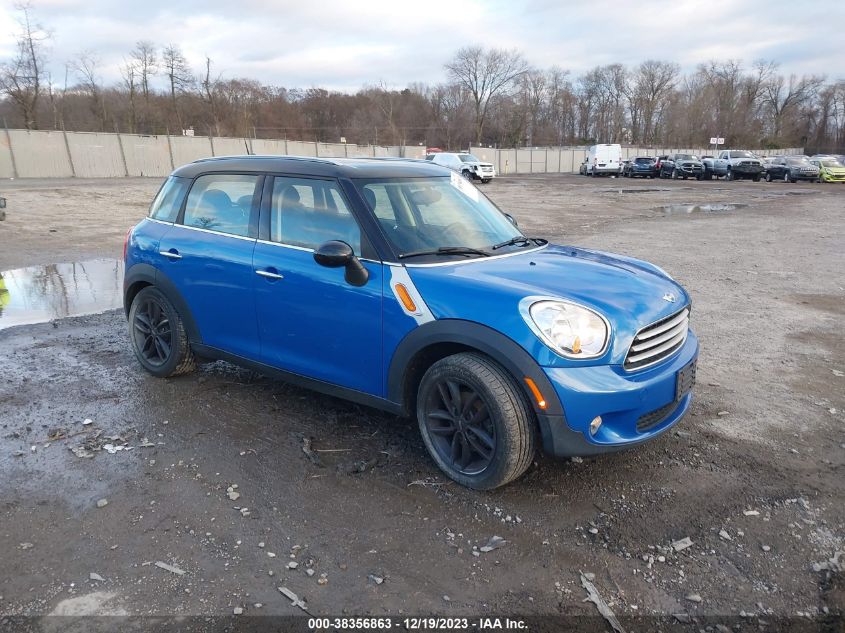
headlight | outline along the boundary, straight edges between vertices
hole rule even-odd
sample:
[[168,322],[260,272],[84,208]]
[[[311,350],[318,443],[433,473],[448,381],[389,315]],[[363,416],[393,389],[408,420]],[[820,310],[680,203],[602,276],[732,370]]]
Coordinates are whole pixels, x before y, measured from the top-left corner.
[[521,305],[523,317],[532,329],[552,350],[565,357],[579,359],[593,358],[601,355],[605,350],[609,337],[609,327],[605,319],[595,312],[579,305],[559,300],[540,300],[532,303],[526,312]]

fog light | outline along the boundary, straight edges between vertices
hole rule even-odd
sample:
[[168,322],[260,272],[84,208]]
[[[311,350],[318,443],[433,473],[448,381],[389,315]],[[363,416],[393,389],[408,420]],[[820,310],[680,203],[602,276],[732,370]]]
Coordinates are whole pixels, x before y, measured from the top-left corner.
[[602,423],[602,419],[600,416],[596,416],[591,422],[589,428],[591,436],[595,435],[599,429]]

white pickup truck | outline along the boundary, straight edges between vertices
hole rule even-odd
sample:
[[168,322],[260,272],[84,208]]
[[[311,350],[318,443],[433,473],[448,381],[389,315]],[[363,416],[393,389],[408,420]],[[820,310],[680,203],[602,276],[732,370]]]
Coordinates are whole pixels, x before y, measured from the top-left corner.
[[703,179],[710,180],[714,177],[723,177],[728,180],[751,179],[755,182],[759,181],[764,172],[764,164],[761,158],[746,150],[722,150],[716,158],[708,157],[701,159],[704,166]]

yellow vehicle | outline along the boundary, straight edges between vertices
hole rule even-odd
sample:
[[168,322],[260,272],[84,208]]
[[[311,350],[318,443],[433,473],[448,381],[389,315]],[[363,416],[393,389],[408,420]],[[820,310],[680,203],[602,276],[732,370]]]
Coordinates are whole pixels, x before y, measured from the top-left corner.
[[822,182],[836,182],[845,183],[845,166],[833,157],[820,157],[811,159],[811,162],[819,168],[819,180]]

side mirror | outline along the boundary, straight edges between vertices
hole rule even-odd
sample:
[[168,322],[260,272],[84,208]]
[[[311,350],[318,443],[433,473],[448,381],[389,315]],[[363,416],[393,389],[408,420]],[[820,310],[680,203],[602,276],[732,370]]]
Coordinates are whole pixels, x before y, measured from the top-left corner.
[[320,265],[330,268],[345,267],[345,279],[351,286],[363,286],[368,282],[369,273],[354,254],[352,247],[344,241],[332,240],[323,243],[313,253],[314,260]]
[[514,226],[518,227],[518,224],[516,219],[511,215],[505,212],[505,216]]

